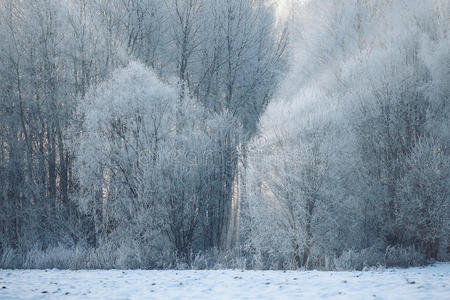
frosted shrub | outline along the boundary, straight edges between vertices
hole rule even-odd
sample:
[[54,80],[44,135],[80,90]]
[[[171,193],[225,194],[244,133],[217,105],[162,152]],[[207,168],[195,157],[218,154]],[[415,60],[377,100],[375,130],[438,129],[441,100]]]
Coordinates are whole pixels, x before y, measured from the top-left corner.
[[423,265],[427,262],[424,254],[418,250],[413,246],[405,247],[397,246],[392,247],[387,247],[385,252],[384,261],[384,265],[387,267],[395,267],[393,266],[405,267],[418,266]]
[[67,248],[60,246],[55,246],[47,249],[43,251],[35,248],[26,253],[23,267],[29,269],[47,269],[51,268],[64,269],[84,269],[88,268],[88,260],[89,256],[87,250],[80,247]]
[[117,248],[111,243],[102,243],[99,247],[90,250],[89,262],[88,263],[88,269],[111,269],[117,267],[117,263],[118,257]]
[[369,267],[377,267],[381,266],[386,267],[407,267],[424,265],[426,262],[425,255],[412,246],[408,247],[396,246],[391,247],[389,246],[384,249],[373,247],[364,249],[357,251],[350,249],[343,252],[342,255],[334,259],[332,269],[341,270],[362,270]]
[[367,267],[371,267],[383,265],[384,259],[382,250],[375,248],[368,248],[357,251],[351,249],[347,250],[342,253],[342,255],[334,259],[332,268],[338,270],[362,270]]
[[0,256],[0,268],[7,269],[11,269],[20,268],[22,264],[22,256],[17,253],[18,252],[11,248],[8,248],[4,249]]

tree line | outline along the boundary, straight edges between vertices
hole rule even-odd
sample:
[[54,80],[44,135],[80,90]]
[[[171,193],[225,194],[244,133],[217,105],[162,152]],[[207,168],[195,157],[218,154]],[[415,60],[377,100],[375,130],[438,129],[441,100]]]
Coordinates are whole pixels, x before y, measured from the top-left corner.
[[276,16],[276,1],[250,0],[41,0],[31,1],[3,0],[0,9],[0,266],[36,268],[197,268],[230,267],[274,269],[301,268],[347,269],[378,265],[413,265],[448,258],[450,225],[449,189],[448,82],[448,3],[444,1],[321,1],[292,2],[287,17]]
[[138,263],[144,267],[155,267],[157,259],[165,253],[172,252],[184,261],[189,253],[215,248],[224,250],[232,241],[231,226],[234,212],[232,207],[233,185],[238,158],[238,148],[244,147],[255,131],[261,114],[275,88],[283,66],[282,59],[287,40],[284,32],[277,27],[273,9],[262,1],[234,0],[225,1],[183,0],[129,0],[125,1],[91,0],[62,1],[56,0],[22,1],[5,0],[0,3],[1,126],[0,203],[0,253],[10,249],[23,253],[57,246],[97,248],[105,247],[122,248],[127,257],[146,257]]
[[247,174],[249,190],[246,207],[244,232],[248,248],[258,253],[258,264],[278,268],[289,266],[313,268],[362,268],[379,264],[409,266],[429,260],[447,260],[449,256],[450,216],[449,79],[448,1],[323,1],[317,0],[293,8],[296,14],[294,29],[297,40],[292,39],[291,67],[279,90],[262,117],[260,134],[251,142]]

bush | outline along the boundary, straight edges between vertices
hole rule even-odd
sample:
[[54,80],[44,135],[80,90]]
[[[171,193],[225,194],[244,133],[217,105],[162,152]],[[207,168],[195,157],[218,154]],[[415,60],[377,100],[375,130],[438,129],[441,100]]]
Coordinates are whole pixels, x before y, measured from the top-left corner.
[[425,265],[427,263],[425,254],[418,250],[413,246],[407,247],[395,246],[393,247],[387,247],[385,251],[384,264],[387,267],[392,267],[396,266],[401,267],[408,267]]
[[61,246],[49,248],[43,251],[35,248],[26,253],[23,265],[22,267],[28,269],[47,269],[51,268],[64,269],[72,269],[76,270],[81,269],[87,269],[90,255],[88,250],[80,247],[69,248],[65,248]]
[[89,251],[89,258],[87,266],[87,269],[112,269],[117,267],[118,255],[118,251],[113,245],[109,244],[104,244],[99,247]]
[[383,265],[384,258],[383,257],[383,252],[379,250],[381,249],[368,248],[357,251],[351,249],[344,251],[340,257],[334,259],[334,264],[333,268],[337,270],[363,270],[364,268]]
[[23,260],[21,256],[15,250],[10,248],[7,248],[1,253],[0,258],[0,268],[5,269],[13,269],[20,268],[23,264]]
[[351,249],[343,252],[342,255],[334,259],[332,264],[330,264],[330,269],[343,270],[362,270],[366,268],[383,266],[384,267],[409,267],[422,265],[426,264],[425,255],[414,247],[392,246],[388,246],[386,249],[373,247],[364,249],[357,251]]

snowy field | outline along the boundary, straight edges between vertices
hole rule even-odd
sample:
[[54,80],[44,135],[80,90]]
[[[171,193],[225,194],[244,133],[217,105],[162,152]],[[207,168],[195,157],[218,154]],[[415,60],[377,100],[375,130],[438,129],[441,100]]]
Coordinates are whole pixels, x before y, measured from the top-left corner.
[[282,271],[241,271],[237,270],[213,271],[123,271],[119,270],[103,271],[85,271],[33,270],[18,271],[12,270],[0,270],[0,299],[160,299],[314,299],[318,298],[353,299],[450,299],[450,262],[424,268],[390,269],[360,272]]

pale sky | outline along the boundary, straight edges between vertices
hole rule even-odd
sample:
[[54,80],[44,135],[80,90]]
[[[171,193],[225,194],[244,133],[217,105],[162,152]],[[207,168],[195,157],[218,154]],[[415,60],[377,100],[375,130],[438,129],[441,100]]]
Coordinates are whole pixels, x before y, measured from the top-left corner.
[[298,4],[302,3],[302,4],[306,3],[311,0],[271,0],[272,2],[277,4],[277,11],[276,13],[279,18],[283,19],[287,17],[288,17],[289,14],[293,3]]
[[277,11],[276,13],[279,18],[284,18],[288,15],[289,9],[288,10],[289,5],[288,4],[293,0],[274,0],[273,2],[277,3]]

